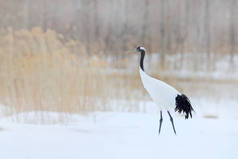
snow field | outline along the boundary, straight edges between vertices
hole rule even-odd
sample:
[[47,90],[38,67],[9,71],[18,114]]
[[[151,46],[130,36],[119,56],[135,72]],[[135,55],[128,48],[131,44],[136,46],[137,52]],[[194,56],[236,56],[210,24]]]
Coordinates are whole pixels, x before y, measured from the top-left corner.
[[73,122],[68,124],[44,125],[37,125],[7,122],[6,120],[1,120],[0,125],[1,129],[0,134],[0,150],[1,158],[12,159],[50,159],[54,158],[59,159],[63,159],[67,158],[74,159],[82,159],[101,158],[106,159],[137,158],[141,159],[148,158],[191,158],[195,159],[206,158],[215,158],[220,159],[227,158],[234,159],[238,157],[237,153],[238,143],[238,134],[237,119],[206,119],[195,115],[192,120],[185,120],[180,117],[174,117],[175,125],[178,135],[174,136],[168,115],[164,112],[164,120],[160,136],[158,136],[159,116],[155,114],[129,113],[103,113],[99,112],[90,114],[87,116],[75,115]]

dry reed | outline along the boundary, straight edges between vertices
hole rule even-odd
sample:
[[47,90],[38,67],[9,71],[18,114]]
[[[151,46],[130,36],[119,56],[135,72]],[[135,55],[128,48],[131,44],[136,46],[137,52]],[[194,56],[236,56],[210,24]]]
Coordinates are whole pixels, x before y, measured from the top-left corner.
[[[103,69],[109,67],[106,61],[94,56],[88,57],[85,52],[85,48],[77,42],[65,40],[63,36],[57,34],[51,30],[44,32],[39,28],[36,27],[31,30],[25,30],[13,31],[10,27],[6,35],[0,38],[0,102],[14,109],[16,113],[27,111],[51,111],[71,113],[98,111],[112,111],[113,100],[127,100],[133,97],[129,91],[140,86],[140,82],[135,82],[128,80],[130,84],[126,83],[126,79],[131,78],[126,75],[120,75],[116,73],[110,74],[106,74]],[[129,109],[123,106],[116,106],[114,110],[123,111]],[[131,104],[129,110],[136,110],[135,104]],[[134,78],[138,78],[136,75]]]

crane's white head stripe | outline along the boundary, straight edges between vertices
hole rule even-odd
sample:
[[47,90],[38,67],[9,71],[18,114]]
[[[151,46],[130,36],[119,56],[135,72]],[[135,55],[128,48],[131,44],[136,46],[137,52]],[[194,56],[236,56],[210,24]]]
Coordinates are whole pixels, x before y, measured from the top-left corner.
[[140,51],[141,50],[147,51],[146,50],[144,47],[140,47]]

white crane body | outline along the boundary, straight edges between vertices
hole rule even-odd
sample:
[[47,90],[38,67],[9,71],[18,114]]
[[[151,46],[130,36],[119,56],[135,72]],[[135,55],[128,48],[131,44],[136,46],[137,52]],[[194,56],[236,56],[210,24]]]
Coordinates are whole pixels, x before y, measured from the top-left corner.
[[147,91],[149,95],[150,95],[152,99],[160,109],[161,110],[174,110],[176,104],[176,100],[175,100],[177,95],[182,95],[177,90],[164,82],[160,80],[154,79],[156,78],[151,77],[144,72],[141,68],[139,68],[140,72],[140,76],[144,87]]

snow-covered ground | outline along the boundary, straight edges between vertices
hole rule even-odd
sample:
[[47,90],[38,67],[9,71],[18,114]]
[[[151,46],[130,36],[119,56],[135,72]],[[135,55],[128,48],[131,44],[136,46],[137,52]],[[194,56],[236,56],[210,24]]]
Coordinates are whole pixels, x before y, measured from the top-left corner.
[[[3,118],[0,121],[0,158],[5,159],[96,159],[137,159],[180,158],[199,159],[203,158],[230,159],[238,159],[238,118],[213,118],[215,119],[204,118],[195,114],[193,119],[186,120],[173,114],[178,136],[174,135],[167,113],[164,113],[164,120],[161,133],[158,137],[158,124],[159,116],[155,114],[131,113],[105,113],[99,112],[97,113],[91,113],[87,115],[71,115],[71,122],[51,125],[40,125],[11,122],[13,117]],[[56,113],[47,114],[55,119]]]

